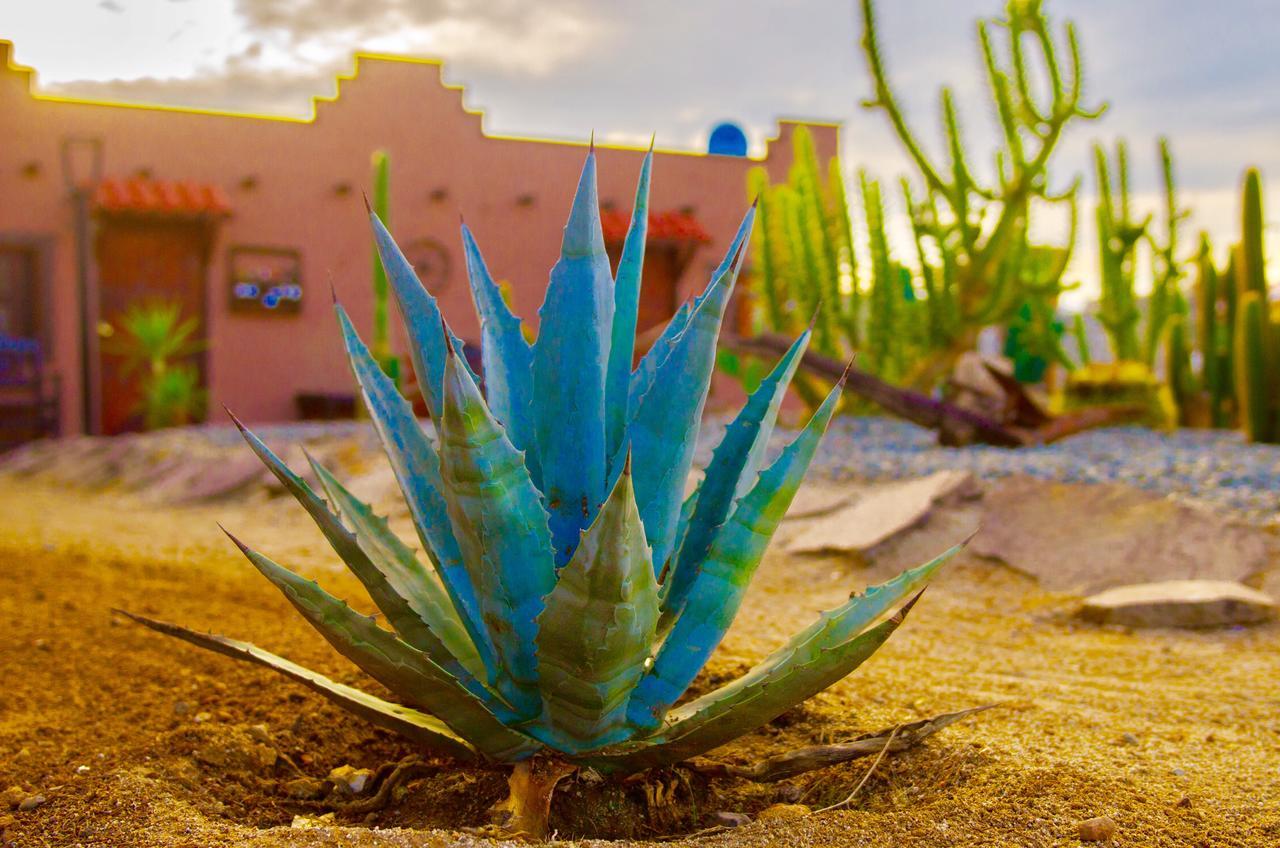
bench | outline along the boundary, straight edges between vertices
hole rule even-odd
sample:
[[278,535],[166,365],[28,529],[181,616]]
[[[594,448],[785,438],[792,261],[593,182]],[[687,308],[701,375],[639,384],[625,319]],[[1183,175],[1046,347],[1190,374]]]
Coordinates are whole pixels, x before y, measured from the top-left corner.
[[0,454],[29,441],[58,434],[60,417],[58,376],[46,368],[41,346],[37,340],[0,335]]

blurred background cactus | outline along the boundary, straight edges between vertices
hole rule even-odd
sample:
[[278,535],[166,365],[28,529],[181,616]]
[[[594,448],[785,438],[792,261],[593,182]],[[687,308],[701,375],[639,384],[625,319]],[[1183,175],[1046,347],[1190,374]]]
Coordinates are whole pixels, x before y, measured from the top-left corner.
[[[388,309],[389,293],[387,276],[375,248],[372,259],[372,275],[374,294],[374,327],[371,344],[371,350],[375,359],[389,377],[399,385],[401,376],[398,358],[391,351],[389,333],[389,316]],[[384,150],[377,150],[372,154],[373,190],[371,205],[374,212],[389,225],[390,215],[390,165],[389,156]]]
[[[1099,115],[1081,106],[1083,73],[1074,28],[1067,24],[1065,36],[1069,61],[1065,68],[1039,3],[1009,2],[1004,20],[980,21],[977,32],[1004,143],[993,153],[997,175],[987,184],[974,177],[951,90],[944,86],[941,97],[948,162],[936,165],[907,124],[887,77],[877,38],[872,1],[863,0],[864,48],[876,92],[866,106],[886,112],[924,187],[917,198],[911,179],[901,180],[902,202],[910,220],[914,255],[906,262],[894,256],[887,226],[886,197],[880,182],[864,171],[858,175],[866,253],[854,249],[860,238],[838,158],[819,164],[811,138],[802,127],[796,133],[794,163],[786,182],[772,185],[762,167],[749,176],[749,193],[761,200],[754,262],[757,330],[792,334],[814,318],[814,352],[839,359],[857,352],[860,367],[886,380],[930,391],[947,376],[959,355],[974,348],[983,328],[1011,324],[1011,350],[1022,375],[1037,381],[1052,362],[1072,365],[1061,344],[1064,327],[1056,308],[1076,234],[1077,180],[1056,194],[1050,189],[1049,163],[1063,130],[1072,120]],[[1070,223],[1061,245],[1037,244],[1031,238],[1033,211],[1053,205],[1065,207]],[[1047,97],[1036,98],[1033,80],[1042,76],[1050,83]],[[998,29],[1007,36],[998,51],[991,34]],[[1033,53],[1043,67],[1031,68]]]
[[[843,361],[856,354],[858,368],[888,384],[929,393],[948,386],[959,356],[978,349],[980,333],[994,329],[1001,352],[1018,384],[1043,384],[1047,410],[1070,411],[1098,405],[1144,409],[1143,420],[1154,426],[1242,427],[1253,441],[1280,441],[1280,313],[1268,299],[1261,176],[1251,168],[1244,177],[1240,238],[1221,267],[1205,234],[1192,254],[1184,248],[1180,230],[1190,214],[1178,196],[1172,145],[1166,137],[1156,139],[1160,201],[1155,210],[1135,212],[1127,141],[1093,145],[1097,257],[1074,263],[1081,180],[1051,179],[1052,156],[1067,125],[1102,114],[1082,105],[1083,68],[1074,27],[1066,23],[1061,47],[1039,2],[1009,1],[1003,18],[978,21],[977,32],[1001,140],[991,153],[995,175],[986,182],[975,176],[950,88],[940,90],[946,157],[935,161],[908,124],[888,78],[876,31],[873,0],[862,0],[863,46],[875,90],[866,106],[884,113],[914,169],[891,198],[873,174],[845,169],[837,156],[820,163],[807,128],[795,130],[793,163],[785,181],[773,183],[763,166],[749,173],[748,194],[760,202],[746,319],[737,326],[759,337],[795,334],[813,322],[812,356]],[[1099,296],[1095,306],[1080,314],[1062,310],[1061,296],[1079,284],[1066,279],[1072,267],[1087,275],[1096,268]],[[759,383],[763,367],[740,348],[723,353],[720,366],[750,389]],[[810,407],[821,401],[832,370],[814,367],[797,375],[797,391]],[[910,230],[890,238],[891,205],[901,208]],[[1065,233],[1051,244],[1038,235],[1066,217]],[[867,405],[859,400],[845,408],[862,411]],[[1091,327],[1107,341],[1099,346]]]

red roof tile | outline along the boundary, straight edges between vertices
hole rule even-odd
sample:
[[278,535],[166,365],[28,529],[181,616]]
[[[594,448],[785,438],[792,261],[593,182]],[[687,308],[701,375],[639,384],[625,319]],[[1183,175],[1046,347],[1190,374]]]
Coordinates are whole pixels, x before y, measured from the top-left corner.
[[[687,241],[705,243],[713,241],[710,236],[695,216],[689,213],[673,210],[662,212],[651,212],[649,216],[648,240]],[[602,210],[601,219],[603,232],[606,243],[616,243],[623,241],[630,223],[630,214],[614,209]]]
[[96,188],[94,200],[95,209],[101,212],[180,216],[216,216],[229,214],[231,210],[230,202],[220,187],[214,184],[189,181],[158,180],[136,177],[127,179],[108,178],[101,181]]

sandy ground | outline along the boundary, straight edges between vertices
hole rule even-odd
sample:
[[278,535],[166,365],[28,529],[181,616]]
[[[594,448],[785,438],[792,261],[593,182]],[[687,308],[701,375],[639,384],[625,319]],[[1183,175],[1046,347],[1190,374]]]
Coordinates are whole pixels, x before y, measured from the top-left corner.
[[[501,775],[446,769],[416,785],[400,803],[369,817],[314,831],[287,828],[294,815],[323,813],[315,803],[287,799],[282,786],[301,772],[319,777],[341,764],[374,767],[412,753],[403,741],[365,725],[281,678],[161,637],[112,615],[113,606],[246,639],[345,681],[362,684],[361,675],[330,650],[220,535],[215,520],[285,564],[321,579],[333,593],[359,601],[358,585],[343,572],[300,510],[281,500],[169,510],[141,506],[131,498],[75,494],[0,480],[0,789],[47,796],[32,812],[0,811],[1,844],[159,846],[457,845],[483,841],[458,833],[504,793]],[[991,701],[1003,705],[943,732],[918,749],[882,762],[849,808],[785,822],[763,822],[696,839],[698,845],[997,846],[1078,845],[1077,822],[1105,814],[1118,822],[1118,846],[1280,846],[1280,625],[1215,633],[1136,633],[1079,625],[1070,617],[1075,598],[1045,593],[1000,566],[963,559],[948,569],[882,651],[851,678],[713,757],[729,760],[852,735]],[[881,572],[838,558],[793,558],[773,553],[764,564],[737,624],[710,665],[703,684],[743,670],[814,616]],[[755,813],[789,792],[817,809],[844,798],[868,770],[864,759],[804,776],[788,787],[725,783],[698,787],[671,811],[644,816],[641,785],[619,790],[618,815],[582,817],[574,784],[559,796],[553,819],[563,840],[589,832],[642,837],[705,826],[717,809]],[[264,748],[284,755],[272,766],[257,756]]]

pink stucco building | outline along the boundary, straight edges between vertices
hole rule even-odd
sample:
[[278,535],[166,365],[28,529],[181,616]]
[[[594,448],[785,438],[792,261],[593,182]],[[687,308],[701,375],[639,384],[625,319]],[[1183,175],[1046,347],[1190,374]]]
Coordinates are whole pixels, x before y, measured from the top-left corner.
[[[10,44],[0,40],[0,335],[36,338],[59,381],[62,432],[129,429],[129,386],[101,342],[129,302],[164,296],[200,319],[207,346],[200,363],[213,410],[225,403],[248,421],[295,419],[298,394],[350,392],[350,381],[330,309],[330,282],[364,332],[372,323],[371,246],[360,193],[369,187],[372,152],[386,150],[392,164],[390,227],[464,340],[478,337],[458,239],[459,214],[464,215],[496,276],[509,282],[517,311],[534,323],[584,154],[583,143],[488,136],[481,115],[464,109],[461,90],[443,84],[437,62],[363,55],[332,99],[317,99],[310,121],[87,102],[33,94],[31,70],[13,65]],[[646,267],[645,321],[655,322],[704,282],[744,211],[746,171],[756,162],[745,157],[662,150],[656,157],[651,209],[660,217]],[[628,213],[642,151],[598,145],[601,205],[616,219]],[[779,179],[790,165],[793,122],[782,121],[763,162]],[[836,126],[811,123],[821,156],[836,152]],[[392,319],[392,348],[403,349],[397,320]],[[78,240],[77,220],[88,224]]]

